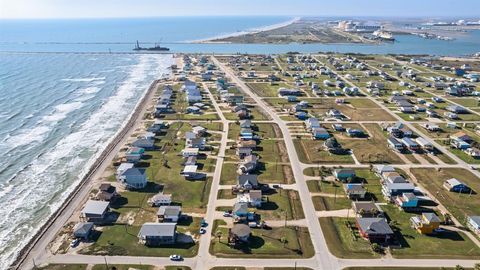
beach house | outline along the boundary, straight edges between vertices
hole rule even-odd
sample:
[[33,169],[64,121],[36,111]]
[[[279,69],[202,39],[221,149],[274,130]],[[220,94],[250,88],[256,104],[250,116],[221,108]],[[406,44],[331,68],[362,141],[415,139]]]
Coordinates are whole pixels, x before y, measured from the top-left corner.
[[161,222],[172,222],[177,223],[181,216],[181,206],[173,205],[164,205],[160,206],[157,212],[158,221]]
[[346,193],[348,198],[351,199],[364,199],[366,195],[367,192],[363,185],[358,183],[353,184],[349,183],[351,184],[345,184],[343,185],[345,193]]
[[443,187],[449,191],[454,192],[463,193],[467,193],[471,191],[471,188],[464,183],[455,178],[452,178],[447,180],[443,183]]
[[467,227],[473,232],[478,235],[480,235],[480,216],[468,216],[467,219]]
[[82,221],[98,223],[102,223],[104,220],[109,210],[109,202],[104,201],[88,200],[84,206],[80,213],[80,218]]
[[333,171],[333,175],[336,179],[337,180],[342,182],[346,182],[350,179],[354,179],[356,176],[355,170],[351,169],[336,169]]
[[393,238],[394,234],[393,230],[389,226],[385,218],[370,218],[356,217],[356,226],[359,230],[359,234],[365,239],[369,240],[370,242],[374,242],[385,243],[389,241]]
[[147,246],[156,246],[163,245],[174,244],[176,240],[176,223],[155,223],[149,222],[143,224],[138,234],[139,241]]
[[413,228],[422,234],[431,234],[440,227],[440,219],[435,213],[431,212],[426,212],[421,214],[423,215],[419,216],[414,216],[410,218],[410,222]]
[[132,167],[127,169],[120,174],[116,177],[119,182],[127,189],[140,189],[144,188],[147,184],[147,179],[145,169],[137,168],[136,167]]
[[92,232],[94,227],[94,223],[92,222],[80,222],[76,224],[73,229],[73,234],[75,238],[80,239],[87,240],[90,236],[91,232]]

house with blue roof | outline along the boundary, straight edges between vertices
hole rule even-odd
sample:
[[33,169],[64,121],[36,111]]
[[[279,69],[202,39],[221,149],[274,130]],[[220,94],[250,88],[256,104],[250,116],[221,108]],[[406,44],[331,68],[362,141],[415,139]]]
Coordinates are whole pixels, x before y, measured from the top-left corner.
[[469,186],[455,178],[452,178],[447,180],[443,183],[443,187],[449,191],[454,192],[462,193],[466,193],[471,192],[471,188]]
[[312,135],[314,139],[321,139],[325,140],[331,137],[330,136],[330,135],[326,129],[321,127],[319,128],[313,128],[312,131]]

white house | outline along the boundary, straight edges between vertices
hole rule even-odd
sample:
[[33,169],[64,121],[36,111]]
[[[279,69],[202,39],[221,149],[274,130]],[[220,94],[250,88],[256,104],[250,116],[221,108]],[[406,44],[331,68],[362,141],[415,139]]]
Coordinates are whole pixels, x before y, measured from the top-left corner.
[[177,223],[181,215],[181,206],[160,206],[157,212],[157,215],[159,222],[172,222]]
[[144,169],[141,169],[133,167],[128,169],[124,171],[119,175],[117,175],[117,180],[125,186],[125,188],[130,189],[140,189],[144,188],[147,184],[147,179],[146,174]]
[[199,149],[197,148],[190,148],[188,147],[182,150],[182,156],[186,158],[192,156],[198,156],[199,152]]
[[162,192],[161,192],[148,199],[148,204],[152,206],[167,205],[171,204],[172,200],[172,195],[170,194],[165,194]]

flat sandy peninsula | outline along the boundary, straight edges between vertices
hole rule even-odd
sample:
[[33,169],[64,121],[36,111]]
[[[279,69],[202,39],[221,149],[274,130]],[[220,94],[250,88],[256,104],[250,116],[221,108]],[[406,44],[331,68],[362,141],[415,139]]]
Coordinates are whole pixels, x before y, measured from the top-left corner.
[[326,44],[333,43],[374,43],[374,41],[365,39],[359,35],[352,34],[341,31],[327,24],[326,22],[315,19],[296,18],[289,21],[282,23],[261,28],[255,30],[238,32],[218,37],[202,40],[193,41],[196,43],[230,43],[253,44],[261,44],[274,43],[278,44],[299,43],[322,43]]

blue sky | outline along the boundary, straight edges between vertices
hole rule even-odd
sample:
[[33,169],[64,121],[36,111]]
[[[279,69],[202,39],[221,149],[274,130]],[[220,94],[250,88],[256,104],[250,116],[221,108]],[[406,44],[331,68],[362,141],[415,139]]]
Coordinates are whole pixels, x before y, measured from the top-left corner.
[[417,17],[422,16],[437,17],[444,16],[455,17],[459,16],[472,17],[480,17],[480,0],[347,0],[216,0],[0,0],[0,18],[74,18],[97,17],[137,17],[170,16],[251,15],[332,16],[376,16]]

